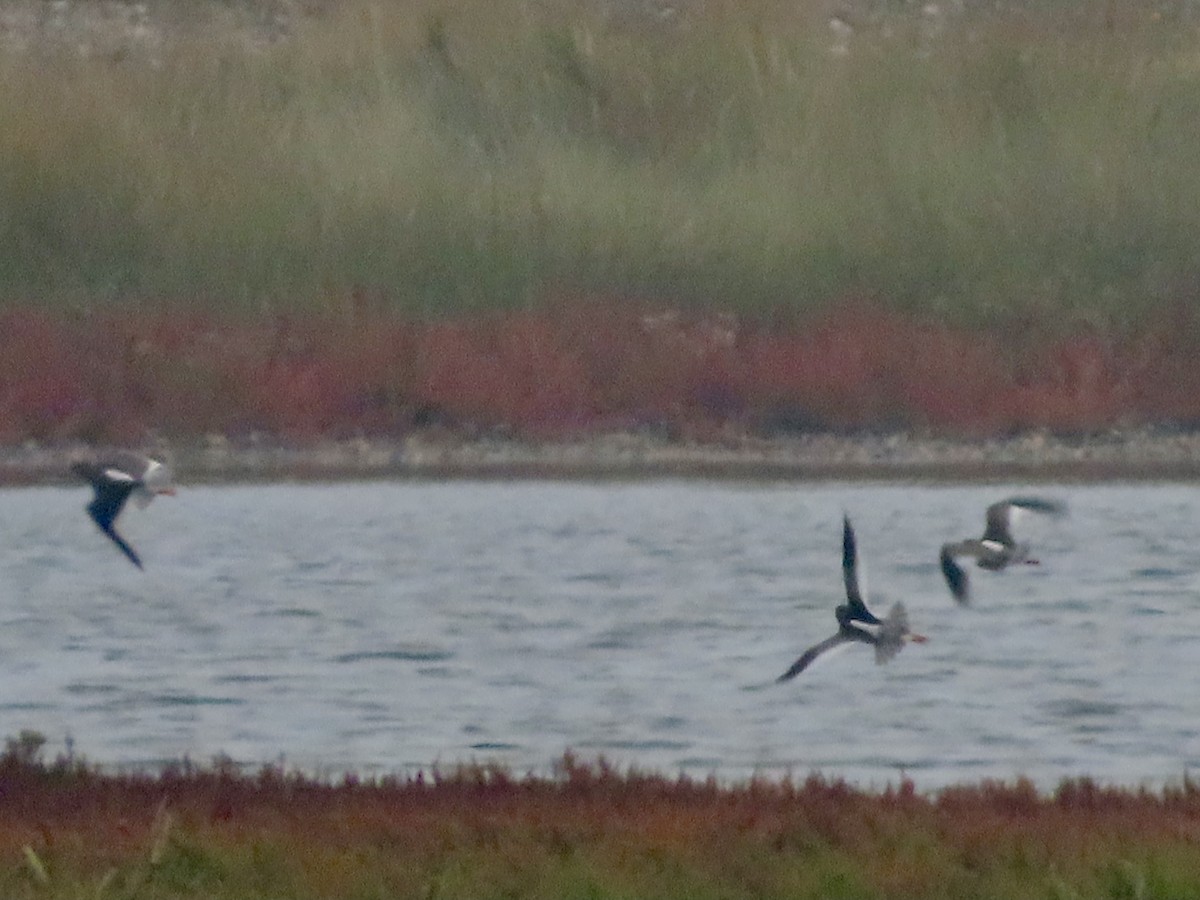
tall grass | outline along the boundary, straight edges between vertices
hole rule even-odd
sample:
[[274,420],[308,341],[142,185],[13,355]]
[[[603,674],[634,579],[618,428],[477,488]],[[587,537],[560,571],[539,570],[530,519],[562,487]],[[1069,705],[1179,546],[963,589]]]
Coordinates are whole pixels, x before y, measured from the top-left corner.
[[180,764],[158,773],[106,775],[70,757],[43,764],[36,733],[25,732],[0,758],[0,888],[5,898],[313,898],[317,897],[428,898],[646,898],[702,900],[768,898],[1028,898],[1032,897],[1191,898],[1200,890],[1194,842],[1200,795],[1192,781],[1154,791],[1101,786],[1087,778],[1063,782],[1049,795],[1025,781],[957,786],[932,794],[918,794],[910,781],[871,792],[821,777],[724,785],[583,763],[567,755],[555,777],[516,777],[497,767],[469,767],[402,778],[319,780],[269,767],[245,776],[226,758],[207,768]]
[[563,290],[620,293],[737,312],[808,311],[849,292],[971,323],[1035,314],[1059,323],[1130,324],[1165,302],[1194,298],[1200,259],[1193,237],[1200,229],[1200,71],[1191,30],[1155,21],[1133,2],[1115,28],[988,12],[931,24],[897,11],[863,23],[839,54],[816,5],[760,0],[683,5],[674,17],[608,17],[572,0],[501,0],[483,5],[446,0],[362,1],[305,21],[291,39],[263,48],[214,37],[170,41],[158,58],[86,59],[53,52],[5,55],[0,68],[0,301],[79,306],[115,301],[183,301],[239,313],[320,308],[354,290],[376,293],[398,312],[431,316],[533,306]]

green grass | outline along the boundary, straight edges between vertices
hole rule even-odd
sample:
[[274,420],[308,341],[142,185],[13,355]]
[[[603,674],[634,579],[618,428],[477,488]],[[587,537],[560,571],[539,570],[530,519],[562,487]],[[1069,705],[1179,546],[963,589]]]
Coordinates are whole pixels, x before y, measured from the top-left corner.
[[1137,3],[1124,4],[1115,30],[1084,19],[1067,27],[1052,14],[980,14],[949,22],[934,40],[913,13],[887,12],[860,27],[840,56],[816,7],[766,2],[688,4],[671,20],[605,20],[572,0],[497,0],[483,9],[438,0],[348,3],[304,22],[291,40],[258,49],[217,37],[171,41],[155,65],[135,54],[121,60],[9,54],[0,63],[0,304],[42,302],[72,309],[117,302],[173,303],[237,313],[320,309],[358,290],[380,296],[399,313],[439,316],[535,306],[564,293],[614,293],[749,314],[813,310],[847,294],[874,296],[895,307],[977,324],[1034,315],[1055,323],[1122,328],[1169,304],[1195,299],[1200,259],[1193,237],[1200,228],[1200,68],[1193,29],[1154,19]]
[[0,894],[13,900],[96,898],[229,900],[338,897],[407,900],[497,898],[623,900],[753,900],[757,898],[899,900],[1106,898],[1114,900],[1192,897],[1200,891],[1193,836],[1200,808],[1196,786],[1188,780],[1157,792],[1100,786],[1087,779],[1063,782],[1052,794],[1040,793],[1027,781],[958,786],[933,794],[917,794],[910,782],[871,792],[826,778],[722,784],[586,764],[567,755],[553,776],[515,778],[500,768],[468,767],[405,778],[318,780],[272,768],[244,775],[226,758],[204,768],[180,763],[157,773],[106,775],[75,758],[41,762],[42,736],[24,731],[0,757]]

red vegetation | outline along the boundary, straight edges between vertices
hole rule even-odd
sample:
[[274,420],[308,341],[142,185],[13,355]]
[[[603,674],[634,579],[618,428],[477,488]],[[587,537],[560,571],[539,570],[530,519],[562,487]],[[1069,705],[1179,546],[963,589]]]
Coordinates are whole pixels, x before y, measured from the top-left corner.
[[138,441],[150,431],[172,436],[263,434],[296,441],[325,436],[400,436],[415,427],[438,426],[474,433],[499,428],[539,438],[647,426],[702,440],[734,429],[754,433],[891,428],[970,436],[992,436],[1034,429],[1077,434],[1120,426],[1200,423],[1200,314],[1180,309],[1120,338],[1090,332],[1048,339],[1031,327],[972,332],[853,301],[812,319],[781,324],[714,314],[685,315],[597,297],[532,311],[439,322],[410,322],[380,311],[269,317],[247,322],[167,312],[52,314],[21,308],[0,314],[0,441]]
[[[271,768],[244,777],[230,764],[202,770],[181,764],[156,774],[105,775],[68,760],[45,765],[11,746],[0,762],[0,859],[20,860],[24,854],[93,882],[111,868],[148,855],[158,875],[171,874],[164,857],[172,852],[193,863],[189,882],[204,874],[204,859],[224,859],[225,874],[239,855],[254,872],[267,860],[268,896],[292,895],[286,884],[302,882],[301,896],[347,896],[347,879],[373,866],[400,880],[418,879],[411,891],[395,886],[388,896],[430,896],[419,881],[447,868],[475,867],[488,885],[498,878],[519,879],[563,860],[586,858],[589,869],[614,882],[650,868],[654,879],[678,886],[665,896],[688,896],[688,881],[738,887],[737,896],[828,896],[819,880],[802,892],[800,877],[816,879],[823,868],[835,867],[862,880],[864,897],[971,896],[971,889],[1019,879],[1010,896],[1027,896],[1052,873],[1083,884],[1118,860],[1182,860],[1189,872],[1200,818],[1200,793],[1190,781],[1160,793],[1103,787],[1086,779],[1066,782],[1048,796],[1024,781],[955,787],[933,795],[918,794],[909,781],[877,793],[812,776],[802,782],[753,780],[736,786],[615,770],[602,763],[586,765],[566,756],[555,778],[515,777],[497,768],[468,768],[407,778],[319,781]],[[194,884],[167,896],[203,895]]]

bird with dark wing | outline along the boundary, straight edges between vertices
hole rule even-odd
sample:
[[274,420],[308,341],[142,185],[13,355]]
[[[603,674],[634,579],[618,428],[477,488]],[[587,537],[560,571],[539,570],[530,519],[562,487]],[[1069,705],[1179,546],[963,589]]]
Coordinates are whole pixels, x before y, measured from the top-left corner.
[[957,561],[961,557],[974,557],[978,566],[986,570],[997,571],[1018,563],[1036,565],[1040,561],[1029,556],[1030,549],[1028,543],[1018,543],[1013,537],[1012,528],[1019,515],[1025,511],[1054,516],[1065,515],[1066,507],[1061,502],[1037,497],[1014,497],[992,504],[987,508],[985,530],[982,538],[946,543],[941,548],[939,558],[940,568],[953,597],[959,603],[965,605],[970,601],[970,588],[968,574]]
[[890,660],[901,650],[906,642],[924,643],[928,638],[910,631],[906,610],[902,603],[896,602],[883,620],[875,616],[866,605],[860,585],[858,559],[855,533],[847,515],[843,522],[843,577],[847,602],[834,609],[839,628],[835,634],[806,650],[777,681],[784,682],[796,677],[821,655],[840,646],[856,643],[863,643],[874,647],[876,664],[881,664]]
[[71,470],[90,483],[95,495],[85,509],[98,527],[138,569],[144,568],[140,557],[116,530],[115,523],[128,500],[133,497],[136,504],[143,507],[159,494],[173,495],[175,492],[169,468],[158,460],[128,450],[118,450],[95,458],[73,462]]

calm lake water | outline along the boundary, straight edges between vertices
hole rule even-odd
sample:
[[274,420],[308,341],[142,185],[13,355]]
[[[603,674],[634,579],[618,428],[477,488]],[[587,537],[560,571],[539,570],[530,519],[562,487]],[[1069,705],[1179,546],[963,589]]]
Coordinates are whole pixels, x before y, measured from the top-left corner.
[[[942,541],[981,533],[986,504],[1024,489],[1014,485],[958,486],[673,481],[593,483],[463,482],[188,487],[144,510],[129,508],[120,525],[147,565],[135,570],[83,515],[86,487],[0,490],[0,737],[31,727],[47,735],[51,755],[70,741],[89,761],[114,766],[149,766],[184,757],[203,763],[220,753],[249,764],[275,762],[321,774],[407,772],[463,762],[500,762],[516,772],[548,772],[565,751],[627,767],[731,780],[821,772],[877,788],[908,775],[920,788],[1025,774],[1043,787],[1077,774],[1128,785],[1175,782],[1200,765],[1200,488],[1190,485],[1041,486],[1036,492],[1067,501],[1071,515],[1063,521],[1024,520],[1044,565],[991,574],[972,568],[975,604],[957,608],[941,581],[935,558]],[[787,685],[772,681],[809,645],[834,632],[833,607],[841,601],[840,528],[843,509],[853,517],[876,611],[903,599],[915,629],[930,637],[881,667],[864,646],[833,654]]]

